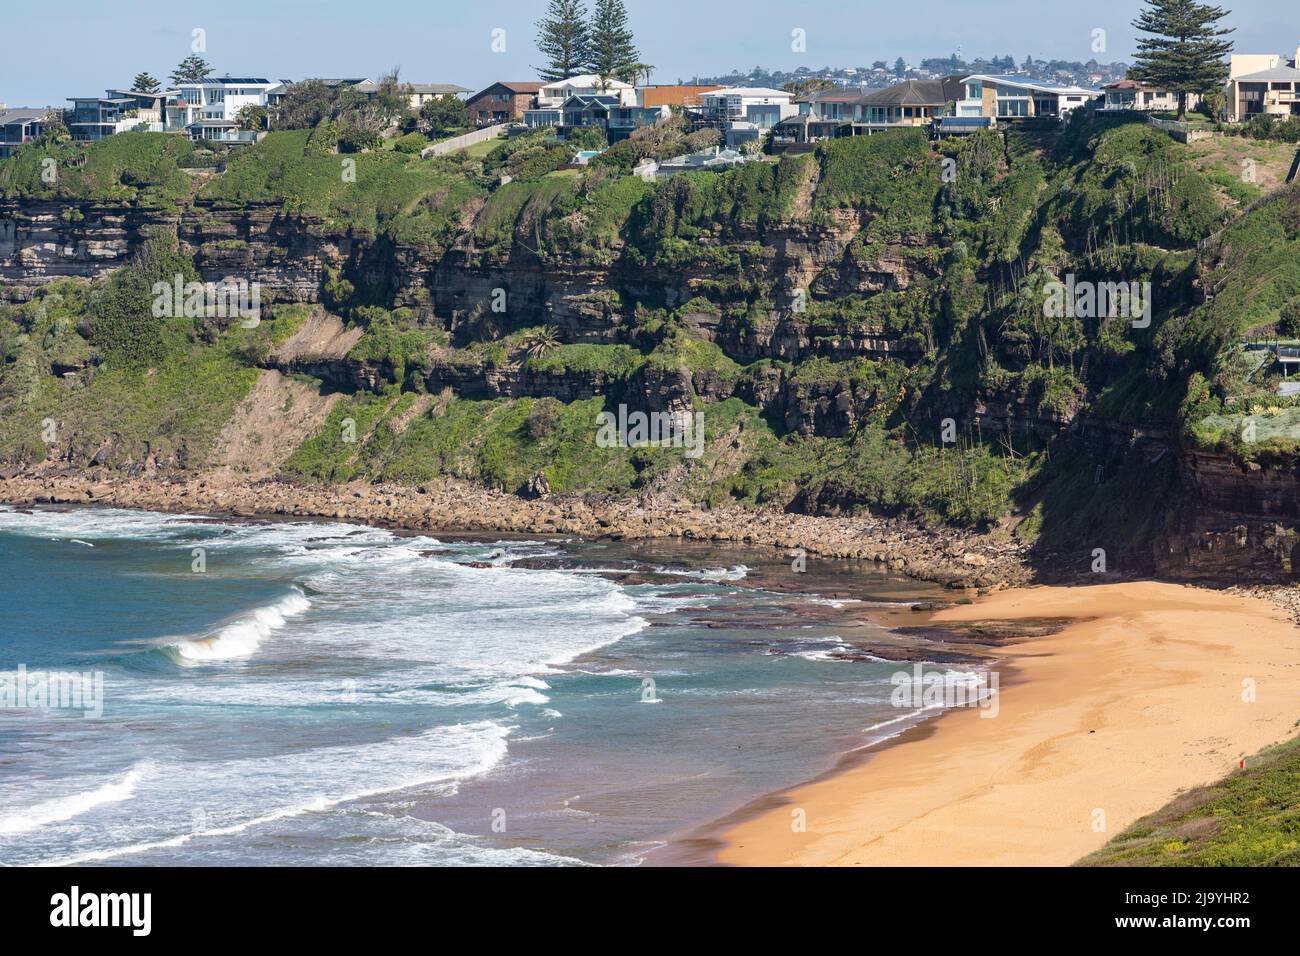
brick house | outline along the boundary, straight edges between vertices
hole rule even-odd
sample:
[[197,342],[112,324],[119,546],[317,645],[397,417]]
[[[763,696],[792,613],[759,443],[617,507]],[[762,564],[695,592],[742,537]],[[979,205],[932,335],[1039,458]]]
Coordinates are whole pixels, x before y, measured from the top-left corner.
[[467,106],[471,123],[478,127],[482,127],[501,123],[522,121],[524,112],[531,108],[534,98],[543,85],[543,81],[527,81],[521,82],[499,81],[470,97],[467,102]]

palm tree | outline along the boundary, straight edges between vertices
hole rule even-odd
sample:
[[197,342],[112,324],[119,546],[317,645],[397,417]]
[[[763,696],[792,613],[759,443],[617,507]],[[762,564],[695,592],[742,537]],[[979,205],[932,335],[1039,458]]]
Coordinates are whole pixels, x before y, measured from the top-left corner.
[[624,73],[620,78],[627,82],[635,83],[638,79],[643,80],[643,85],[650,85],[651,76],[656,67],[649,64],[637,62],[628,65]]
[[540,358],[559,345],[559,330],[554,326],[548,325],[532,333],[527,339],[526,353],[529,358]]

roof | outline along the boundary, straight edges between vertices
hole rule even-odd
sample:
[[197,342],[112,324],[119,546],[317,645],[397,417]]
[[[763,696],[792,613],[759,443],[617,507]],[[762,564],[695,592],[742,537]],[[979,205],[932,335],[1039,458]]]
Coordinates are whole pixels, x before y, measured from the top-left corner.
[[833,102],[855,103],[864,99],[865,93],[859,90],[850,90],[822,90],[799,97],[797,101],[810,103]]
[[788,91],[757,87],[731,87],[714,90],[703,94],[703,96],[720,97],[727,97],[734,96],[743,97],[792,98],[793,94]]
[[474,95],[469,99],[477,99],[496,87],[502,87],[517,95],[526,95],[538,93],[543,85],[543,81],[496,81]]
[[208,76],[201,80],[195,81],[177,81],[182,85],[190,86],[203,85],[254,84],[270,84],[269,80],[263,77],[238,77],[224,76],[216,77]]
[[1280,66],[1273,69],[1237,77],[1235,82],[1287,81],[1295,81],[1300,80],[1300,70],[1288,67]]
[[907,80],[894,86],[868,94],[862,98],[863,105],[882,106],[931,106],[944,105],[947,101],[942,80]]
[[556,88],[564,85],[587,86],[595,88],[604,87],[614,89],[632,89],[632,84],[609,77],[605,77],[595,74],[582,74],[541,84],[541,88]]
[[22,108],[0,109],[0,125],[6,125],[19,122],[25,123],[42,119],[49,113],[51,109]]
[[997,75],[973,74],[965,78],[966,81],[977,80],[993,82],[1002,85],[1019,87],[1035,91],[1054,94],[1083,95],[1093,96],[1098,94],[1098,90],[1046,81],[1036,80],[1024,75]]
[[[412,94],[427,94],[440,95],[472,92],[468,89],[455,84],[433,83],[398,83],[403,88],[408,88]],[[359,92],[375,92],[380,89],[379,85],[367,79],[366,81],[355,84],[355,89]]]
[[560,108],[566,111],[576,108],[585,108],[589,106],[595,106],[608,109],[620,106],[620,97],[605,95],[571,95],[565,99]]

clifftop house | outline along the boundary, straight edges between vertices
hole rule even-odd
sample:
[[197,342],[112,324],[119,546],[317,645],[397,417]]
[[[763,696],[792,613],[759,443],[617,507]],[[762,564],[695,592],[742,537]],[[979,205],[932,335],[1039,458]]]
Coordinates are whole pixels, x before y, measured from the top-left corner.
[[532,107],[534,99],[544,84],[540,81],[498,81],[468,98],[467,104],[470,120],[474,125],[481,127],[524,120],[526,112]]
[[1300,115],[1300,48],[1296,48],[1294,57],[1288,61],[1280,54],[1233,54],[1230,61],[1230,76],[1227,86],[1227,107],[1229,120],[1233,122],[1248,122],[1253,116],[1265,114],[1282,119]]

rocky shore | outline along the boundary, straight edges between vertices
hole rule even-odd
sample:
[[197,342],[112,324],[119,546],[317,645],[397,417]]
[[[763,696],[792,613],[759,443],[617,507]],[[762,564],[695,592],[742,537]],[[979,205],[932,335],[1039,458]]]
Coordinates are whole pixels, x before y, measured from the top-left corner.
[[677,538],[767,546],[787,552],[793,560],[800,555],[870,560],[899,573],[949,586],[993,589],[1024,584],[1032,578],[1025,546],[1003,533],[978,534],[946,528],[923,528],[904,521],[867,516],[827,517],[738,508],[705,509],[689,503],[656,498],[614,499],[551,495],[528,499],[453,480],[414,487],[362,483],[334,486],[305,486],[273,480],[250,481],[221,474],[124,477],[101,470],[85,472],[0,473],[0,501],[18,507],[40,504],[85,504],[175,512],[227,514],[244,517],[323,517],[409,530],[547,534],[614,539]]

